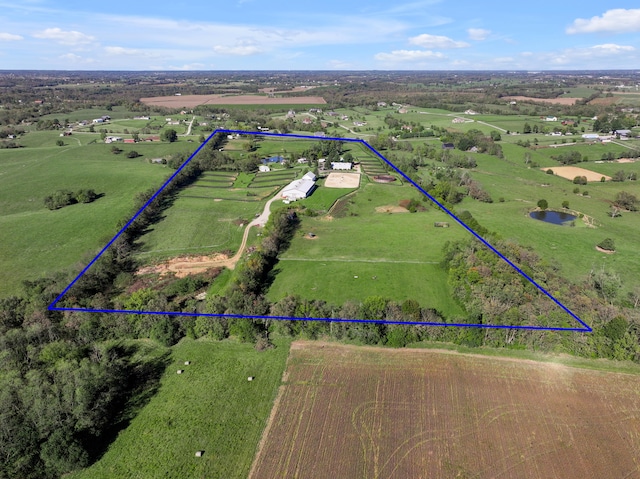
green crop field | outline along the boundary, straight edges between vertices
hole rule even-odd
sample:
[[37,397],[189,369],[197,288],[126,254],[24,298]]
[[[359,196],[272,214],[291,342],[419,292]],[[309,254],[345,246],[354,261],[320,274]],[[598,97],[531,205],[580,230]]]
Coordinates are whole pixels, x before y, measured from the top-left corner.
[[[147,159],[186,150],[185,143],[131,145],[144,156],[134,159],[125,158],[129,145],[122,145],[124,152],[119,155],[111,154],[109,145],[99,143],[79,146],[75,140],[82,135],[63,138],[68,146],[56,147],[55,142],[59,137],[56,132],[34,132],[25,134],[19,141],[27,147],[13,150],[0,150],[0,271],[12,273],[0,275],[0,291],[2,296],[17,293],[23,280],[34,280],[51,272],[72,267],[77,268],[91,259],[117,231],[116,224],[132,214],[133,198],[140,192],[152,187],[159,187],[172,171],[164,167],[148,163]],[[44,198],[60,189],[76,190],[91,189],[102,196],[92,203],[71,205],[55,211],[48,210],[43,203]],[[87,137],[99,138],[98,134]]]
[[[219,342],[184,339],[172,350],[173,363],[166,370],[158,391],[148,403],[119,435],[99,461],[84,471],[71,475],[72,479],[179,477],[236,478],[247,477],[263,430],[266,424],[281,381],[289,349],[289,342],[277,341],[274,349],[258,352],[250,345],[229,341]],[[205,451],[201,458],[195,456],[196,451]],[[184,369],[183,375],[176,374],[177,369]],[[252,382],[246,381],[249,376],[256,377]]]

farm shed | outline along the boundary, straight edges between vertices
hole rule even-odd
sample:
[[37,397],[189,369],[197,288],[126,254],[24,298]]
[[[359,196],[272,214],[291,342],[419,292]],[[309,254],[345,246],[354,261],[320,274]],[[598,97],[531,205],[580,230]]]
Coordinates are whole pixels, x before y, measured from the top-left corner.
[[353,164],[350,162],[331,162],[332,169],[337,170],[351,170]]

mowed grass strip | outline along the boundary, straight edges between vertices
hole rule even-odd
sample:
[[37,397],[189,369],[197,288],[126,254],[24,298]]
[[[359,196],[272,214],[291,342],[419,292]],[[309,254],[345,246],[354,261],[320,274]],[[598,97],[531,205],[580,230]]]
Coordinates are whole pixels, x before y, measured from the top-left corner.
[[[132,421],[126,430],[122,431],[103,457],[95,464],[82,472],[72,475],[72,479],[123,478],[243,478],[247,476],[279,386],[289,349],[288,342],[278,341],[274,349],[258,352],[250,345],[228,341],[222,342],[184,339],[172,349],[173,362],[166,370],[157,393]],[[205,451],[201,458],[195,456],[196,451]],[[249,376],[256,377],[252,382],[246,381]],[[175,374],[178,369],[184,370],[183,374]]]

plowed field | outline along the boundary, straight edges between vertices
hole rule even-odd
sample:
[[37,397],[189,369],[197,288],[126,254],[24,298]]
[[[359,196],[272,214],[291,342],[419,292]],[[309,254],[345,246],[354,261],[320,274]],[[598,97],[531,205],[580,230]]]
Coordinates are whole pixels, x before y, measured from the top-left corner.
[[295,342],[292,348],[283,384],[251,473],[251,478],[540,478],[640,478],[640,376],[592,371],[539,362],[423,350],[390,350],[314,342]]

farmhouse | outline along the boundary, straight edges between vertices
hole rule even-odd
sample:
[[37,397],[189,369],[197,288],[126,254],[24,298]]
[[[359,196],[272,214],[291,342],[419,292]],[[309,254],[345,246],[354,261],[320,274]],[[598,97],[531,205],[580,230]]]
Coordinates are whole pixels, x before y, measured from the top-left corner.
[[114,136],[107,136],[106,138],[105,136],[104,142],[108,144],[108,143],[117,142],[122,142],[123,140],[123,138]]
[[557,117],[553,116],[547,116],[544,121],[553,122],[558,121]]
[[619,137],[627,138],[631,136],[631,130],[626,129],[622,129],[620,130],[616,130],[615,129],[614,134],[621,136]]
[[316,178],[314,174],[309,172],[300,179],[293,181],[282,190],[281,197],[289,201],[295,201],[306,198],[311,193],[315,186],[315,182]]
[[599,139],[599,135],[596,133],[590,133],[588,134],[584,134],[583,133],[582,138],[592,140],[597,140]]
[[442,145],[442,149],[449,150],[453,150],[455,147],[453,143],[443,143]]
[[99,119],[93,119],[92,122],[94,124],[99,124],[104,123],[104,120],[101,118],[97,118]]
[[352,168],[352,163],[350,162],[331,162],[332,169],[335,170],[351,170]]

